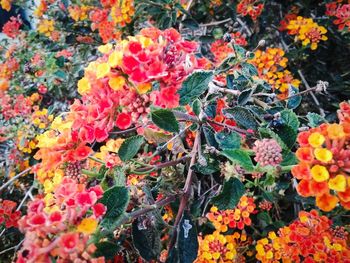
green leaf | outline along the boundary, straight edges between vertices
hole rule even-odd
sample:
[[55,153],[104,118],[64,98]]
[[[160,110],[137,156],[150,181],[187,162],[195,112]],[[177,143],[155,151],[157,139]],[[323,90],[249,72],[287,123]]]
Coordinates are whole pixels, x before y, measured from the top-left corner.
[[218,144],[215,138],[215,133],[213,128],[209,126],[203,125],[202,129],[204,134],[204,136],[208,145],[213,147],[218,148]]
[[230,178],[230,180],[224,183],[222,192],[218,195],[212,198],[211,200],[214,205],[218,207],[219,210],[234,209],[245,192],[245,190],[244,186],[240,180],[236,178]]
[[239,126],[240,126],[246,129],[250,129],[257,130],[258,126],[258,124],[254,116],[249,110],[242,107],[237,106],[237,107],[225,109],[223,110],[223,114],[227,117],[235,120]]
[[239,149],[225,149],[225,150],[221,152],[221,154],[228,158],[228,159],[234,163],[239,165],[244,169],[247,171],[252,171],[254,170],[254,166],[251,159],[249,155],[246,151]]
[[292,110],[286,109],[281,112],[281,118],[284,122],[284,124],[289,126],[294,130],[297,132],[299,127],[300,123],[297,116]]
[[255,66],[249,63],[241,63],[242,68],[242,72],[245,76],[249,77],[253,76],[257,76],[258,74],[258,72]]
[[287,107],[290,109],[293,109],[297,108],[300,104],[302,100],[302,97],[300,96],[294,96],[293,95],[299,92],[295,87],[291,86],[289,89],[289,93],[290,94],[287,96],[292,98],[288,99],[287,103]]
[[205,175],[209,175],[219,171],[220,169],[218,160],[211,158],[209,158],[209,155],[204,155],[207,165],[202,165],[199,163],[194,164],[194,165],[192,168],[197,172]]
[[99,201],[100,203],[104,204],[107,208],[107,209],[106,213],[102,222],[102,225],[110,225],[110,223],[114,221],[118,221],[124,213],[126,209],[129,202],[129,193],[127,187],[115,186],[106,191],[103,196]]
[[180,105],[186,105],[190,103],[204,93],[208,88],[209,82],[212,80],[213,76],[213,72],[211,71],[199,71],[192,74],[182,83],[182,87],[181,88],[178,92],[180,96]]
[[291,126],[283,125],[284,126],[280,127],[275,131],[288,148],[291,149],[294,145],[296,141],[297,135],[297,131],[292,128]]
[[320,115],[316,113],[309,112],[306,116],[309,122],[308,123],[309,126],[313,128],[318,126],[323,123],[327,122],[325,118],[324,118]]
[[139,135],[138,136],[134,136],[126,139],[122,144],[118,152],[118,154],[121,160],[125,162],[131,159],[136,155],[144,141],[143,137]]
[[239,95],[237,100],[238,104],[242,106],[246,104],[249,100],[250,99],[253,92],[253,89],[247,89],[243,91],[241,91],[243,92]]
[[179,231],[177,239],[177,245],[179,256],[179,262],[184,263],[192,263],[197,258],[198,248],[199,247],[198,240],[198,236],[196,226],[189,214],[185,213],[179,225]]
[[152,122],[160,128],[166,131],[173,132],[178,132],[179,130],[179,124],[175,116],[172,111],[165,109],[159,109],[151,112],[151,118]]
[[219,145],[221,149],[237,149],[240,147],[241,141],[241,136],[237,133],[232,131],[232,132],[229,133],[225,132],[216,133],[215,136],[215,138]]
[[132,226],[132,235],[133,243],[135,247],[138,251],[142,258],[148,262],[152,260],[156,260],[160,254],[161,246],[160,233],[153,224],[152,222],[145,223],[144,220],[150,220],[151,219],[143,217],[137,219],[133,221]]
[[58,71],[54,72],[54,75],[59,78],[63,80],[66,78],[67,74],[65,72],[61,70],[56,70]]
[[96,251],[94,252],[94,256],[97,257],[105,257],[105,259],[113,259],[116,254],[120,251],[120,246],[118,245],[114,242],[104,241],[106,242],[101,242],[96,244]]
[[194,113],[195,113],[198,117],[201,111],[202,105],[202,104],[200,100],[199,99],[195,99],[192,104],[192,109]]

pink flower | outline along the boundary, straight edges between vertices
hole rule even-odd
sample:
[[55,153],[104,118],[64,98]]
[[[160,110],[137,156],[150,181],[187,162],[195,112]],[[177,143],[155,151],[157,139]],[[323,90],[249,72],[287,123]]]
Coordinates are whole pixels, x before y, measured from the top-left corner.
[[60,245],[63,249],[64,251],[68,253],[74,250],[78,243],[79,239],[79,234],[77,233],[75,233],[71,232],[73,233],[69,233],[63,234],[60,238]]
[[92,209],[94,214],[96,218],[98,218],[104,215],[106,211],[106,207],[101,203],[96,203],[98,204],[94,205]]

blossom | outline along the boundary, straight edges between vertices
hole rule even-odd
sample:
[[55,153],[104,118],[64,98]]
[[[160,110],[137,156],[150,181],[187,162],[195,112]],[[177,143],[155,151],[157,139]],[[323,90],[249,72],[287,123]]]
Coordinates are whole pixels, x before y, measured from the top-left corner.
[[264,4],[259,0],[241,0],[237,5],[237,13],[239,13],[245,16],[249,15],[254,20],[256,20],[258,16],[262,13],[264,6]]
[[350,153],[346,147],[348,139],[347,127],[349,119],[347,117],[347,104],[342,103],[338,114],[341,123],[323,124],[306,132],[301,132],[298,136],[298,141],[301,146],[296,152],[296,156],[300,162],[292,168],[292,174],[296,179],[300,180],[297,189],[299,194],[303,196],[312,196],[316,197],[316,203],[322,210],[329,211],[335,207],[339,203],[348,209],[347,203],[350,199],[348,199],[350,188],[348,184],[350,163]]
[[335,18],[333,22],[336,26],[337,25],[339,30],[343,30],[345,29],[350,30],[350,4],[348,3],[341,3],[341,1],[332,1],[334,2],[327,3],[326,6],[327,10],[326,11],[326,15],[330,16]]
[[287,25],[288,33],[291,35],[295,35],[296,37],[296,41],[302,41],[302,46],[306,46],[310,44],[311,51],[317,49],[318,45],[318,44],[322,39],[322,41],[326,41],[328,39],[326,35],[327,31],[325,27],[321,26],[320,26],[310,18],[306,18],[299,16],[295,19],[290,21],[288,27]]
[[305,262],[337,262],[349,257],[350,253],[349,247],[346,242],[346,235],[336,235],[336,231],[333,230],[331,221],[325,216],[320,216],[315,209],[310,212],[301,211],[297,219],[287,226],[280,228],[278,232],[270,232],[267,237],[257,241],[256,250],[257,251],[256,258],[262,262],[277,262],[281,261],[286,262],[300,262],[305,259]]
[[282,149],[280,145],[273,139],[264,139],[259,141],[259,140],[255,141],[253,149],[254,153],[255,151],[255,156],[254,160],[260,164],[262,166],[266,166],[268,165],[275,166],[281,163],[282,159]]
[[84,218],[80,223],[77,228],[77,231],[86,234],[91,234],[95,232],[98,224],[98,221],[96,219],[89,217],[91,218]]
[[54,20],[44,19],[38,25],[38,32],[45,35],[45,36],[50,37],[52,33],[54,30]]
[[116,126],[121,129],[123,130],[129,128],[132,122],[131,116],[129,114],[125,113],[121,113],[119,114],[118,115],[116,121]]
[[207,215],[207,217],[213,224],[216,230],[221,232],[225,232],[229,230],[227,229],[234,228],[243,229],[245,225],[249,226],[251,223],[250,214],[254,213],[256,206],[252,197],[242,196],[237,206],[237,208],[233,209],[229,209],[221,211],[215,206],[212,207]]
[[6,35],[11,38],[13,38],[17,37],[20,32],[20,30],[19,30],[22,24],[22,22],[20,18],[18,17],[11,17],[9,21],[5,23],[2,29],[2,32]]

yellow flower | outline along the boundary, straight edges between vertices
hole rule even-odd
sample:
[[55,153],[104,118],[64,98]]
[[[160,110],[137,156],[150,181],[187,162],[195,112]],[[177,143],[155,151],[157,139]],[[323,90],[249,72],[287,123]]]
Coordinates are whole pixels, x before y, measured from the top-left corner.
[[313,178],[316,182],[321,182],[325,181],[329,179],[329,173],[326,167],[320,165],[316,165],[311,168],[311,174]]
[[113,47],[112,44],[108,43],[109,44],[102,45],[98,47],[98,51],[102,53],[102,54],[106,54],[110,52]]
[[329,124],[327,128],[328,137],[333,140],[334,139],[340,139],[345,137],[345,132],[344,134],[343,126],[341,124],[337,124],[335,123],[333,124]]
[[340,192],[344,192],[346,189],[346,179],[344,175],[343,175],[340,174],[333,178],[332,178],[328,181],[328,185],[330,189]]
[[308,141],[311,146],[316,148],[322,146],[325,141],[325,137],[320,133],[319,132],[315,132],[313,133],[309,136]]
[[118,77],[113,77],[109,79],[108,83],[111,88],[116,91],[117,91],[123,88],[125,84],[125,78],[121,76],[116,76]]
[[152,89],[152,84],[150,83],[143,83],[139,84],[136,88],[139,94],[144,94],[148,92],[148,91]]
[[114,51],[109,55],[108,62],[109,66],[113,68],[116,67],[121,64],[123,56],[123,53],[120,51]]
[[314,154],[316,158],[316,159],[322,162],[326,163],[332,160],[333,159],[333,155],[331,151],[325,148],[317,148],[314,150]]
[[109,74],[110,70],[110,67],[108,63],[100,63],[102,64],[98,64],[96,74],[97,79],[102,78]]
[[49,37],[54,30],[54,20],[51,20],[45,19],[41,21],[38,26],[38,32],[45,35],[45,36]]
[[78,90],[79,94],[83,95],[87,93],[91,90],[91,86],[88,79],[85,77],[83,77],[83,78],[79,80],[77,86],[78,84]]
[[89,217],[91,218],[84,218],[78,226],[77,229],[77,231],[85,234],[90,234],[94,233],[97,227],[98,223],[96,219]]

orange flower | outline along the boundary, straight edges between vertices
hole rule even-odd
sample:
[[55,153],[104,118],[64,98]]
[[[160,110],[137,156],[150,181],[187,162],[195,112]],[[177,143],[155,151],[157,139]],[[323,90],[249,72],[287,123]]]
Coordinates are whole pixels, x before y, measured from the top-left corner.
[[296,156],[300,161],[308,163],[312,162],[314,159],[313,152],[311,147],[300,147],[296,152]]
[[338,204],[339,199],[335,196],[331,195],[329,193],[319,196],[316,197],[316,205],[322,210],[328,212],[334,209],[337,204]]

